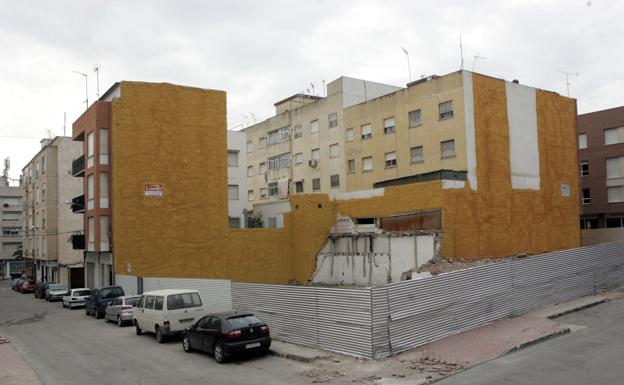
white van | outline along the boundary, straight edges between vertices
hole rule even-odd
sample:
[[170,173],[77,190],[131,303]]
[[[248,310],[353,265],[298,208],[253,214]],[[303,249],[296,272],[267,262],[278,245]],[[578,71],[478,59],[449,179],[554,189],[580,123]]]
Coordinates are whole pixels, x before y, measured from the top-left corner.
[[191,325],[205,314],[200,295],[197,290],[179,289],[166,289],[147,292],[142,294],[137,306],[133,308],[133,322],[135,326],[137,335],[141,335],[144,332],[151,332],[156,334],[156,338],[159,343],[164,342],[167,336],[178,334]]

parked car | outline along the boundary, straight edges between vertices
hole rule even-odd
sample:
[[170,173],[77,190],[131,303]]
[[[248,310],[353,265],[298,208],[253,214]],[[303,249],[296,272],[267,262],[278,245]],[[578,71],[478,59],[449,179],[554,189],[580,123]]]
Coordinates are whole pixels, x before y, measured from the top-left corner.
[[116,322],[119,327],[123,326],[123,325],[128,323],[132,323],[133,317],[133,309],[138,303],[140,299],[140,296],[127,296],[119,297],[115,299],[106,307],[104,316],[105,322],[110,322],[108,321]]
[[11,289],[13,290],[17,290],[17,288],[23,279],[21,278],[16,278],[18,279],[14,279],[11,283]]
[[45,291],[45,297],[46,301],[51,301],[62,300],[63,297],[68,294],[68,290],[64,284],[58,283],[53,283],[48,285]]
[[34,292],[35,299],[36,298],[44,299],[45,297],[46,290],[50,284],[54,284],[52,283],[44,283],[40,282],[37,288]]
[[85,313],[88,315],[94,315],[98,319],[104,317],[106,306],[116,298],[124,295],[123,289],[119,286],[108,286],[100,288],[93,289],[90,293],[85,305]]
[[85,306],[87,299],[89,298],[90,290],[89,288],[76,288],[70,290],[68,294],[62,298],[62,303],[63,307],[68,307],[66,308],[72,309],[76,307]]
[[188,353],[195,349],[205,351],[213,354],[216,361],[222,363],[232,356],[254,353],[267,353],[271,345],[270,328],[253,314],[238,314],[234,312],[227,313],[210,314],[200,319],[184,331],[182,337],[183,350]]
[[156,340],[160,343],[165,342],[166,338],[170,336],[179,334],[195,321],[204,315],[203,305],[198,290],[167,289],[147,292],[142,295],[138,305],[133,309],[133,323],[136,329],[136,334],[140,335],[144,332],[151,332],[156,334]]
[[22,280],[18,288],[18,291],[22,293],[32,293],[37,289],[38,285],[37,281],[33,280]]

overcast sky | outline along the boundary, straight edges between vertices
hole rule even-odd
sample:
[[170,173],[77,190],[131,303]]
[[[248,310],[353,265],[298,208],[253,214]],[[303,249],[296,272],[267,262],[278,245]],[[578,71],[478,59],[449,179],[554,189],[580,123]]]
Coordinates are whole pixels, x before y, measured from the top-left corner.
[[624,104],[624,2],[615,0],[429,1],[243,1],[54,1],[0,0],[0,158],[11,157],[11,177],[18,178],[22,168],[40,149],[39,141],[44,137],[63,134],[63,113],[67,112],[67,135],[71,136],[71,125],[85,109],[85,80],[74,71],[88,73],[89,104],[96,100],[95,64],[100,68],[100,95],[118,80],[167,82],[226,91],[228,100],[228,128],[236,128],[269,118],[274,112],[273,102],[315,86],[315,94],[322,94],[321,85],[343,75],[402,86],[408,82],[407,62],[401,46],[409,50],[412,78],[430,74],[444,74],[460,69],[459,37],[461,33],[464,47],[464,69],[472,69],[475,54],[484,58],[475,62],[475,71],[510,80],[516,78],[526,84],[566,95],[565,71],[580,74],[570,78],[572,97],[577,98],[580,114]]

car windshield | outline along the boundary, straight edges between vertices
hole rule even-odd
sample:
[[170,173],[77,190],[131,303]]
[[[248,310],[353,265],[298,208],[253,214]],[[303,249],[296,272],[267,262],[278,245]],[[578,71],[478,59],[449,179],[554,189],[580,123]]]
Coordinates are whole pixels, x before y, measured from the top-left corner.
[[140,297],[135,297],[131,298],[127,298],[125,299],[125,303],[126,305],[130,305],[134,307],[136,307],[139,301]]
[[64,285],[62,284],[52,284],[48,286],[49,290],[53,291],[56,290],[64,290],[66,289]]
[[227,321],[229,322],[233,329],[238,329],[248,327],[254,325],[263,324],[256,316],[252,315],[244,315],[242,316],[237,316],[228,318]]
[[172,310],[202,306],[202,302],[200,297],[198,293],[182,293],[184,294],[169,295],[167,299],[167,309]]
[[102,289],[100,293],[101,293],[101,298],[105,299],[110,298],[115,298],[124,295],[123,290],[119,287],[114,287],[110,288]]
[[90,294],[90,290],[76,290],[73,295],[76,296],[88,296]]

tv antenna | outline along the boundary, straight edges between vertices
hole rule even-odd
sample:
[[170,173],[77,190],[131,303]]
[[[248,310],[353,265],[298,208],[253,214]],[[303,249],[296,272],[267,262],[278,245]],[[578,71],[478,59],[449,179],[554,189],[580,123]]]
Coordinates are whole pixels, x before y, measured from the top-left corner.
[[463,70],[464,66],[463,68],[464,62],[463,51],[462,38],[460,33],[459,39],[460,57],[461,61],[460,62],[460,69]]
[[407,60],[408,71],[409,83],[413,82],[412,81],[411,76],[411,70],[409,58],[409,54],[405,47],[401,47],[402,51],[405,53]]
[[566,78],[567,97],[570,97],[570,86],[571,84],[569,80],[569,77],[572,75],[576,77],[580,76],[579,75],[579,72],[575,73],[563,71],[556,71],[563,74],[564,74]]
[[481,56],[477,55],[474,55],[473,60],[472,72],[476,71],[475,70],[475,64],[477,60],[485,60],[488,58]]
[[86,108],[87,110],[89,105],[88,100],[88,75],[85,73],[84,73],[74,70],[73,72],[78,74],[84,77],[85,79],[85,85],[86,97],[85,102]]
[[97,65],[94,65],[94,69],[93,70],[96,75],[96,100],[99,100],[100,95],[99,92],[99,65],[95,64]]
[[314,89],[315,87],[313,83],[310,83],[312,92],[312,96],[314,96],[314,91],[315,93]]

